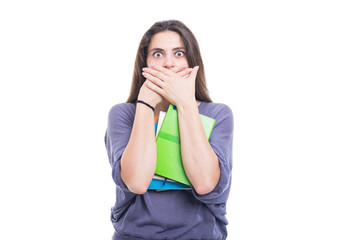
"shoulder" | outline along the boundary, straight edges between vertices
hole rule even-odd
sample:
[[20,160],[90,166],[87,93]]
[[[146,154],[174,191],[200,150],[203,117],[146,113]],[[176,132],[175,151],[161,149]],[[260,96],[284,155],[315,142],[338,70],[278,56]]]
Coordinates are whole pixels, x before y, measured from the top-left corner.
[[206,102],[202,102],[200,106],[199,105],[199,110],[200,114],[202,114],[215,119],[218,120],[224,118],[233,119],[233,114],[231,108],[227,105],[223,103]]
[[109,120],[116,119],[126,119],[131,120],[134,118],[135,112],[135,104],[131,103],[120,103],[111,107],[110,111],[109,112]]
[[219,131],[223,134],[225,133],[230,135],[233,131],[234,127],[234,120],[233,113],[231,109],[228,105],[222,103],[204,102],[199,106],[199,113],[201,114],[209,117],[215,119],[215,123],[213,132],[215,132]]

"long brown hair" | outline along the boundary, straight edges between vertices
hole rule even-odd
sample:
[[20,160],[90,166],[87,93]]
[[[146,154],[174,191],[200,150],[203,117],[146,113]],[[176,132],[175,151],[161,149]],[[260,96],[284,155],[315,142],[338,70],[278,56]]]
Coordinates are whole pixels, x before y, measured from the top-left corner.
[[187,60],[190,68],[197,66],[199,66],[197,76],[195,82],[195,96],[196,100],[208,102],[212,102],[207,89],[203,63],[202,60],[198,43],[195,37],[188,27],[180,21],[174,20],[170,20],[164,21],[157,22],[145,33],[140,42],[135,61],[134,68],[132,83],[130,94],[127,100],[128,103],[134,103],[137,99],[140,89],[142,85],[146,80],[142,73],[142,68],[146,67],[146,62],[148,49],[152,36],[159,32],[168,31],[172,31],[178,33],[184,45],[186,53]]

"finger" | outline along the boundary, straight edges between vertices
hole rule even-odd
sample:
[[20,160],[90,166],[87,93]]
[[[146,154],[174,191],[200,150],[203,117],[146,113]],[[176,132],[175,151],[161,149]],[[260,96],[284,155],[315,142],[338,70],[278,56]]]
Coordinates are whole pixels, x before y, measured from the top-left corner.
[[182,77],[186,77],[190,76],[190,72],[191,73],[193,69],[192,68],[189,68],[185,69],[177,74],[180,75]]
[[197,75],[198,69],[199,71],[199,66],[195,66],[190,74],[189,78],[195,81]]
[[174,73],[173,71],[163,67],[161,67],[154,65],[149,65],[149,68],[155,70],[156,70],[168,76],[172,76]]
[[157,70],[150,68],[144,68],[141,70],[143,70],[145,74],[154,76],[155,77],[163,81],[168,79],[168,76],[165,74]]
[[148,80],[146,80],[144,84],[151,90],[160,95],[163,96],[164,92],[164,90],[160,88],[160,87]]
[[171,69],[173,72],[178,73],[183,72],[181,71],[186,70],[186,66],[178,66],[180,67],[175,67]]
[[158,87],[162,88],[164,83],[163,81],[158,78],[154,76],[149,73],[145,72],[142,73],[142,74],[147,80],[152,82],[152,83],[157,85]]

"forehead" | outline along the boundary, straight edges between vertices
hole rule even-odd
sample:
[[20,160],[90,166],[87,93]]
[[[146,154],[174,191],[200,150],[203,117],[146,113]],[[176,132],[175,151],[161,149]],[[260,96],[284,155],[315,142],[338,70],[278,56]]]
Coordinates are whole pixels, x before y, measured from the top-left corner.
[[159,48],[167,50],[170,50],[174,48],[184,47],[180,36],[178,33],[171,31],[166,31],[162,32],[159,32],[152,36],[148,49],[150,50],[154,48]]

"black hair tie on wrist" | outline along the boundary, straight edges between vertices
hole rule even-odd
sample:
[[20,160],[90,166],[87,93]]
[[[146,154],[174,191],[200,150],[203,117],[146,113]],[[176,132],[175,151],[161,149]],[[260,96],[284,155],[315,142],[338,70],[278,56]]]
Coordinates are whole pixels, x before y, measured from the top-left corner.
[[141,103],[147,106],[153,110],[154,112],[155,110],[156,109],[149,104],[141,100],[136,100],[136,102],[134,103],[138,104],[136,103]]

